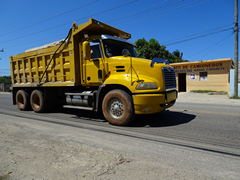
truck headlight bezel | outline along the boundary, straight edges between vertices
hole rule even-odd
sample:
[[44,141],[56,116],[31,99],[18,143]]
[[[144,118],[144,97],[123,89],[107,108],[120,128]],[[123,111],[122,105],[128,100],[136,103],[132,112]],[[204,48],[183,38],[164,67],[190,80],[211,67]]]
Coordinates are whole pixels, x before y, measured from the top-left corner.
[[154,83],[141,83],[136,86],[136,90],[145,90],[158,89],[157,85]]

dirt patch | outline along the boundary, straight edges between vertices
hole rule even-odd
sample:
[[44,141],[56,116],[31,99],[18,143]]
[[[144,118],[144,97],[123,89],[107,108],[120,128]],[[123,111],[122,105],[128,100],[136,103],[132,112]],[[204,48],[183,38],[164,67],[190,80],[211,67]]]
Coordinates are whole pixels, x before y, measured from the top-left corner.
[[94,177],[98,177],[102,175],[114,173],[117,166],[131,162],[131,160],[124,157],[122,155],[112,151],[72,141],[70,137],[57,138],[50,135],[44,134],[38,131],[34,131],[18,124],[12,125],[1,123],[0,132],[0,147],[1,151],[0,156],[1,161],[0,166],[0,180],[15,179],[78,179],[85,178],[90,179]]

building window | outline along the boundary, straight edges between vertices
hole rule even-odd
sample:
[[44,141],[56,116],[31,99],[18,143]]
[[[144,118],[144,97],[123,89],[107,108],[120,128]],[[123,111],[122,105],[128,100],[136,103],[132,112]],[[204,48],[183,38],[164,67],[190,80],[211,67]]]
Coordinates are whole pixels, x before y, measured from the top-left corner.
[[207,81],[207,72],[200,72],[200,79],[198,80],[203,81]]

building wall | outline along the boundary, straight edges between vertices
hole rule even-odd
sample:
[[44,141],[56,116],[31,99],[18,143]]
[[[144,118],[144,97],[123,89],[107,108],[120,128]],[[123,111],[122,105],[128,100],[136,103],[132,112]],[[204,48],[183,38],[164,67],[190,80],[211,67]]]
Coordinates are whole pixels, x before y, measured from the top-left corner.
[[[178,90],[179,90],[179,74],[186,73],[186,92],[188,92],[192,90],[207,90],[220,91],[224,91],[228,92],[229,90],[229,71],[231,68],[232,64],[232,60],[230,59],[222,59],[218,60],[210,60],[193,62],[177,63],[171,64],[171,66],[175,68],[176,73],[176,77]],[[206,81],[201,81],[200,78],[200,72],[207,72],[207,77]]]
[[10,91],[11,84],[0,83],[0,91]]
[[203,72],[207,72],[207,81],[200,81],[200,77],[199,72],[196,73],[198,77],[197,78],[195,81],[190,81],[188,77],[187,86],[187,91],[196,90],[205,90],[222,91],[228,91],[227,85],[228,81],[228,72],[227,72],[224,70],[217,70],[215,71],[201,71]]

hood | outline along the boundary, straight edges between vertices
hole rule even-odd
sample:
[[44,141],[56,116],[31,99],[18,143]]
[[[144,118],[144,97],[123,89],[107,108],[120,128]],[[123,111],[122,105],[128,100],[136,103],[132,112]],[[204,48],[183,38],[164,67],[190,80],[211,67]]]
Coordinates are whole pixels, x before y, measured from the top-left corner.
[[[163,72],[164,67],[165,68],[171,68],[170,66],[162,63],[155,63],[153,67],[151,67],[152,60],[145,59],[139,58],[131,57],[115,56],[117,57],[112,57],[108,58],[108,62],[109,66],[112,70],[111,74],[116,76],[118,79],[120,74],[132,81],[133,81],[135,86],[139,84],[140,83],[155,83],[158,87],[157,91],[165,91]],[[132,65],[132,71],[131,68],[131,63]]]

